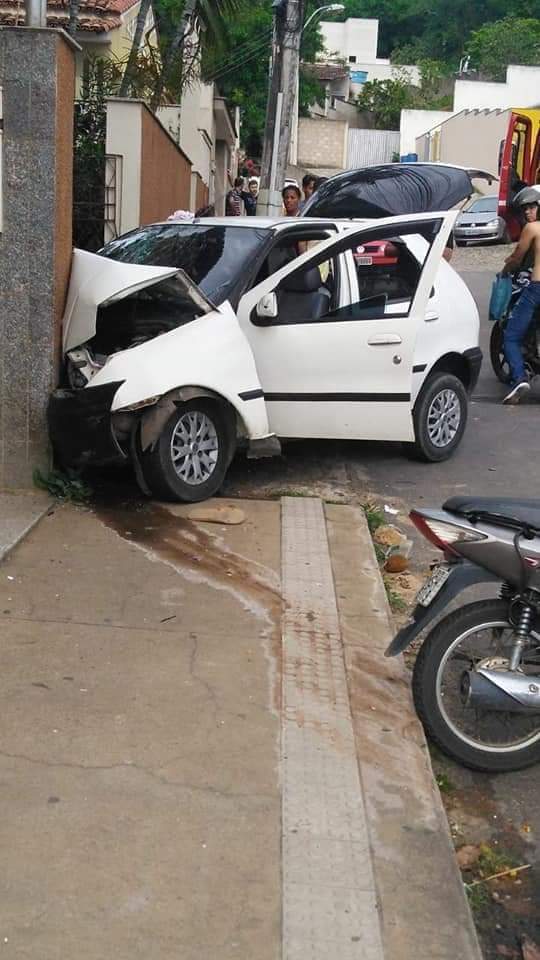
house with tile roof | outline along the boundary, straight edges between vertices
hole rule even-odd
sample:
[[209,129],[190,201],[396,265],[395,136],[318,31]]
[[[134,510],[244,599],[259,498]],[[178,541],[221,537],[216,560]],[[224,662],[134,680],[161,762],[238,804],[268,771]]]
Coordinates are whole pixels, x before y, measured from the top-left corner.
[[[98,57],[124,59],[129,55],[140,6],[140,0],[80,0],[78,19],[78,28],[74,38],[82,49],[77,58],[77,78],[79,91],[82,80],[85,59]],[[22,0],[0,0],[0,26],[25,26],[25,6]],[[47,0],[47,27],[67,29],[69,19],[69,5],[67,0]],[[143,34],[142,50],[146,46],[157,48],[157,35],[152,6],[150,6]]]

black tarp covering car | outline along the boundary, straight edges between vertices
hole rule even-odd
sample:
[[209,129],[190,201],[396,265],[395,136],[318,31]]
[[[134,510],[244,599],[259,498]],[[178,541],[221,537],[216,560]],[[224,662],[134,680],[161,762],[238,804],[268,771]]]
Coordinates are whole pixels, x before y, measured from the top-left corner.
[[484,179],[491,183],[496,178],[484,171],[467,169],[450,165],[434,163],[411,163],[407,164],[383,164],[346,171],[325,181],[307,203],[302,212],[303,216],[338,218],[375,218],[412,213],[433,212],[450,209],[474,193],[473,179]]

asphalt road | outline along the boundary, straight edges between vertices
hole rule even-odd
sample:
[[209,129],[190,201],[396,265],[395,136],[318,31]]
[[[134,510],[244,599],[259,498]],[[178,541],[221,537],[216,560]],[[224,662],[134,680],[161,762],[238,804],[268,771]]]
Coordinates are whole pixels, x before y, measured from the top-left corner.
[[400,448],[392,445],[363,444],[352,453],[352,465],[369,485],[380,493],[404,497],[412,507],[417,501],[440,503],[445,498],[454,494],[472,494],[507,497],[511,496],[540,497],[539,456],[538,432],[540,423],[540,386],[534,384],[529,398],[518,407],[505,407],[500,404],[507,389],[495,379],[489,360],[489,338],[492,326],[486,316],[492,275],[486,271],[462,273],[476,299],[482,319],[481,342],[484,358],[478,385],[470,405],[468,426],[463,442],[453,458],[441,464],[428,465],[404,459]]

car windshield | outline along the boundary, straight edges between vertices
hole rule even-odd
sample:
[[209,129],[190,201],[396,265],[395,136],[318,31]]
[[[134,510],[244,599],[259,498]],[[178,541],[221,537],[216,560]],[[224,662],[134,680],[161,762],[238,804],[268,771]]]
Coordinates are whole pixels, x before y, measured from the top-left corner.
[[112,241],[99,251],[102,256],[128,263],[182,268],[212,302],[219,305],[227,300],[232,289],[268,235],[266,231],[259,228],[214,225],[172,223],[145,227]]
[[473,213],[497,213],[498,199],[497,197],[483,197],[472,202],[467,208],[466,212]]

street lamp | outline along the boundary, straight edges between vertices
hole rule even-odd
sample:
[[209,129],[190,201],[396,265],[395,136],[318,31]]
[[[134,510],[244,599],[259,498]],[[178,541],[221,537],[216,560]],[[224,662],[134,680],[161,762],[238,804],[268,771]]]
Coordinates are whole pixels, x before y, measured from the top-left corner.
[[323,12],[329,12],[333,13],[342,12],[346,9],[345,8],[344,4],[338,3],[330,3],[322,6],[316,9],[310,16],[305,23],[302,28],[302,33],[303,33],[315,17],[319,14]]

